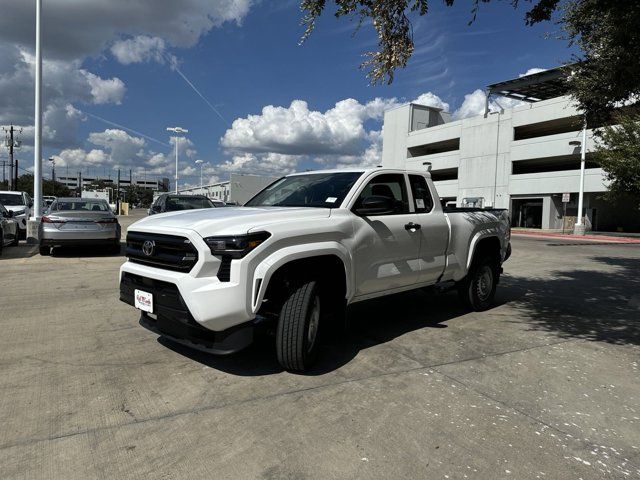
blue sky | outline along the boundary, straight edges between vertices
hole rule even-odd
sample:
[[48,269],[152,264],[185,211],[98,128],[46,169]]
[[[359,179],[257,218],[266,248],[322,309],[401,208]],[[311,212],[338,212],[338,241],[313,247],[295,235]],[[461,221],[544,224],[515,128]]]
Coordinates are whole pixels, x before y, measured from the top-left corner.
[[[206,161],[205,182],[227,177],[230,172],[279,174],[301,169],[377,163],[380,153],[383,108],[422,97],[454,112],[465,102],[465,96],[495,81],[516,77],[532,68],[550,68],[570,59],[572,52],[563,40],[556,40],[557,26],[549,23],[530,28],[524,25],[525,2],[517,11],[504,2],[483,3],[476,22],[467,26],[471,13],[467,1],[450,8],[433,1],[428,16],[413,19],[416,52],[406,69],[398,71],[393,85],[369,86],[363,70],[357,69],[364,52],[376,47],[375,31],[366,23],[353,38],[354,22],[347,18],[336,20],[329,9],[324,13],[306,44],[298,46],[303,29],[297,1],[190,0],[178,25],[161,3],[142,0],[133,8],[123,0],[116,0],[97,14],[80,1],[65,2],[64,12],[50,13],[62,0],[45,1],[45,20],[57,26],[45,29],[45,102],[50,112],[45,116],[46,156],[55,156],[60,166],[91,175],[109,173],[119,167],[150,176],[173,176],[172,152],[166,126],[179,125],[189,129],[188,142],[181,147],[181,183],[197,183],[200,179],[194,163],[198,158]],[[0,58],[15,68],[0,68],[0,124],[23,124],[26,147],[20,153],[22,165],[32,164],[29,127],[33,120],[29,31],[33,13],[25,7],[15,13],[16,18],[0,20]],[[464,115],[473,114],[479,92],[467,101]],[[182,73],[212,105],[208,105],[178,72]],[[276,107],[262,114],[266,106]],[[3,148],[0,159],[7,158]]]

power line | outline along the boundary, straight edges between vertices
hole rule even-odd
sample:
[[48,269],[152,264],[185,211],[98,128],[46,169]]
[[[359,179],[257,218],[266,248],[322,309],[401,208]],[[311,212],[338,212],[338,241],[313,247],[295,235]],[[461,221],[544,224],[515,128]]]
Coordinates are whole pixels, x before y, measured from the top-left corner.
[[103,118],[97,115],[84,111],[81,112],[95,119],[103,122],[112,126],[114,126],[133,133],[142,137],[166,147],[171,147],[171,145],[165,142],[163,142],[155,138],[133,129],[109,120]]
[[211,109],[221,119],[226,123],[224,124],[230,125],[228,121],[215,107],[195,86],[179,68],[175,59],[171,57],[167,54],[165,55],[172,69],[178,73],[184,80],[194,91]]

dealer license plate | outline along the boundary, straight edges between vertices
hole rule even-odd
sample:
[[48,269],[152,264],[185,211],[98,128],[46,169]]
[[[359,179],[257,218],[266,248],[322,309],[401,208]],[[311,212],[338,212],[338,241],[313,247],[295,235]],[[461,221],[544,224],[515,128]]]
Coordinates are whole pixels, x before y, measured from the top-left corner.
[[135,301],[135,307],[141,310],[146,312],[153,313],[153,294],[143,291],[135,289],[134,293]]

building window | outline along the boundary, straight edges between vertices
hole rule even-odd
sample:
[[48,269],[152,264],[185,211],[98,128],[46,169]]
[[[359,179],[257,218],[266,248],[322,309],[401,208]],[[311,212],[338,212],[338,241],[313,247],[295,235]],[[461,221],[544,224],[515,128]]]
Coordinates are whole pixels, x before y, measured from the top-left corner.
[[460,138],[453,139],[437,142],[430,143],[408,148],[407,153],[407,158],[419,157],[420,156],[455,151],[460,149]]
[[[512,162],[512,175],[563,171],[580,170],[580,159],[579,155],[566,155],[562,156],[516,161]],[[593,154],[587,153],[585,167],[588,169],[599,168],[598,164],[593,159]]]
[[458,168],[448,168],[450,169],[431,170],[431,179],[434,181],[458,180]]
[[515,141],[548,136],[562,133],[577,132],[583,129],[582,117],[578,116],[574,116],[557,119],[514,127],[514,139]]

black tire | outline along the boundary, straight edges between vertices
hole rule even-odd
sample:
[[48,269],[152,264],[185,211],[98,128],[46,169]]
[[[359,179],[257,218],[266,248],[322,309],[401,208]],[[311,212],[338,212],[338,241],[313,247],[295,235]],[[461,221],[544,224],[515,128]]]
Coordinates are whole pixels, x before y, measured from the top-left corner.
[[466,277],[457,286],[460,300],[470,309],[476,311],[484,311],[488,309],[493,305],[496,289],[499,279],[499,267],[493,259],[485,257],[478,261],[474,261]]
[[18,231],[16,229],[16,233],[13,240],[10,244],[10,246],[17,246],[19,243]]
[[317,354],[319,339],[319,332],[321,321],[321,304],[318,285],[316,281],[312,280],[293,287],[285,299],[280,312],[276,335],[276,348],[278,361],[282,367],[289,371],[302,372],[310,368],[314,361]]
[[0,231],[0,257],[2,254],[4,243],[4,234],[1,228]]
[[47,246],[40,246],[39,249],[39,254],[42,256],[47,256],[51,254],[51,247]]

